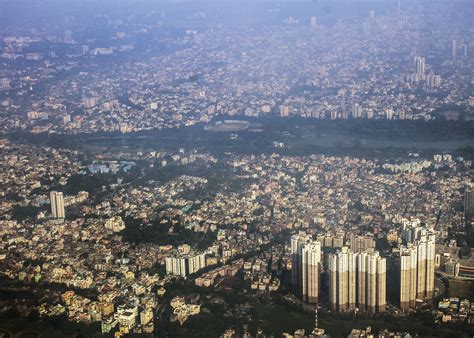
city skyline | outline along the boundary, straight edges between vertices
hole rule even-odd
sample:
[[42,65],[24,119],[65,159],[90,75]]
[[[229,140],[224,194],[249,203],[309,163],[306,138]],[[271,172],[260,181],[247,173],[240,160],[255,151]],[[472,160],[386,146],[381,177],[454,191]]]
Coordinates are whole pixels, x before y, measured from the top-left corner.
[[228,0],[190,1],[0,0],[0,307],[0,336],[85,337],[182,337],[265,338],[474,336],[474,85],[474,7],[471,0],[384,0],[244,1]]

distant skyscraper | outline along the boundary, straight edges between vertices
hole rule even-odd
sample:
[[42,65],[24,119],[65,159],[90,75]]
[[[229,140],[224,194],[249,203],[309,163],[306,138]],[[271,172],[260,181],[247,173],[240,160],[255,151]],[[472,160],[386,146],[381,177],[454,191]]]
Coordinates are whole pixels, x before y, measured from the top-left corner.
[[317,18],[314,16],[312,16],[310,21],[311,29],[312,31],[316,31],[317,29]]
[[424,75],[426,70],[425,69],[425,58],[423,57],[418,56],[414,58],[415,64],[416,75]]
[[474,188],[472,187],[468,187],[470,188],[466,188],[464,196],[464,207],[465,217],[467,218],[471,218],[474,214]]
[[353,118],[360,118],[362,115],[362,108],[358,103],[354,103],[356,104],[353,104],[351,113]]
[[457,54],[457,41],[458,40],[454,39],[452,41],[452,59],[455,60],[456,60]]
[[63,219],[65,218],[64,199],[63,194],[62,192],[52,191],[50,194],[50,198],[51,210],[53,218]]
[[439,75],[435,75],[431,74],[427,76],[426,77],[426,86],[430,89],[436,88],[440,86],[441,84],[441,76]]
[[397,0],[397,15],[400,16],[401,14],[401,0]]
[[280,111],[280,115],[281,117],[285,117],[289,116],[289,108],[290,107],[286,106],[283,105],[279,107]]
[[369,18],[370,20],[374,20],[375,18],[375,12],[374,10],[370,10],[369,13]]
[[318,303],[319,287],[319,267],[321,259],[321,246],[320,242],[312,240],[312,236],[302,233],[292,235],[291,241],[292,263],[292,287],[297,294],[302,296],[303,300],[312,303]]
[[463,56],[466,57],[468,56],[468,45],[467,43],[463,43],[461,47],[463,52]]

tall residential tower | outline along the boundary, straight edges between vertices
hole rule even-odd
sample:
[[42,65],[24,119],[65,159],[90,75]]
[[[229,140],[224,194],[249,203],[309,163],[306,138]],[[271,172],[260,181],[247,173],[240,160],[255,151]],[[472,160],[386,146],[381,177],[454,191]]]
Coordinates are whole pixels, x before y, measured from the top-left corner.
[[434,288],[435,266],[435,235],[432,229],[422,227],[419,221],[411,222],[407,221],[403,223],[402,234],[402,238],[406,245],[400,248],[400,260],[399,265],[400,277],[399,284],[400,288],[399,293],[399,297],[400,307],[404,310],[415,306],[416,299],[428,299],[433,296]]
[[63,194],[62,192],[52,191],[50,193],[50,200],[52,217],[55,218],[60,219],[64,219],[65,217],[64,199]]
[[291,239],[292,261],[292,285],[295,292],[296,293],[302,296],[303,300],[312,303],[318,303],[319,287],[319,274],[321,258],[321,246],[320,242],[313,240],[311,236],[300,232],[299,234],[293,235]]
[[328,264],[329,274],[329,292],[331,308],[336,311],[342,312],[352,310],[357,307],[362,311],[366,311],[370,313],[384,312],[386,305],[386,259],[381,257],[377,251],[369,250],[359,253],[354,253],[345,246],[342,250],[329,256]]

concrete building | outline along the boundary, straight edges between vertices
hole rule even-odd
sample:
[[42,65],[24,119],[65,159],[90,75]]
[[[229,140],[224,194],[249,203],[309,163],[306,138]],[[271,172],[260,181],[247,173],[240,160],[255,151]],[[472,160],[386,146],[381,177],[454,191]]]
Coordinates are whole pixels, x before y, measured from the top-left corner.
[[402,239],[404,243],[413,243],[418,239],[423,228],[419,219],[416,219],[412,221],[408,220],[403,220],[402,231]]
[[473,187],[469,187],[465,189],[464,198],[464,209],[465,217],[466,219],[470,219],[474,214],[474,189]]
[[355,308],[356,302],[356,264],[355,255],[346,247],[343,248],[335,254],[329,255],[328,263],[329,277],[329,297],[332,310],[342,312],[350,310]]
[[356,254],[357,274],[357,280],[356,284],[357,292],[357,306],[362,311],[366,311],[373,314],[377,312],[384,312],[386,305],[386,259],[381,257],[377,251],[370,250]]
[[[366,297],[365,302],[366,308],[364,309],[362,304],[358,304],[359,309],[368,311],[369,313],[384,312],[386,305],[386,259],[381,257],[377,251],[372,253],[368,254],[365,261],[366,265],[365,273],[366,277]],[[360,288],[364,288],[363,284]],[[358,275],[360,275],[359,271]]]
[[378,252],[371,250],[359,253],[354,253],[345,246],[342,250],[329,256],[328,265],[329,269],[330,301],[333,310],[342,312],[352,310],[357,306],[362,311],[366,311],[370,313],[383,312],[386,306],[386,260],[380,256]]
[[317,18],[314,16],[312,16],[310,21],[311,29],[314,33],[317,29]]
[[433,295],[434,287],[435,265],[435,235],[432,229],[422,227],[419,221],[409,222],[408,221],[403,223],[402,233],[402,237],[406,245],[400,248],[400,307],[404,310],[414,306],[417,299],[430,299]]
[[400,252],[400,300],[399,305],[402,310],[406,310],[410,308],[415,306],[416,298],[416,281],[417,252],[416,247],[410,247],[408,248],[402,248]]
[[454,39],[452,41],[452,59],[455,60],[456,60],[457,54],[457,41],[458,40]]
[[375,241],[372,234],[366,234],[368,235],[360,236],[353,236],[350,240],[350,248],[352,252],[357,253],[365,251],[368,249],[374,249],[375,247]]
[[185,277],[198,271],[206,266],[206,262],[205,253],[190,253],[188,254],[178,254],[175,256],[167,257],[165,261],[166,265],[166,270],[167,274]]
[[295,292],[299,294],[302,287],[302,272],[301,268],[302,264],[303,249],[304,245],[312,240],[311,236],[304,233],[299,233],[291,236],[291,252],[292,264],[291,279],[292,287]]
[[51,191],[50,196],[50,200],[52,217],[55,218],[60,219],[64,219],[65,217],[64,201],[63,192]]
[[292,236],[291,241],[292,263],[292,285],[295,293],[302,296],[303,300],[312,303],[317,303],[319,291],[319,268],[321,260],[321,246],[320,242],[313,240],[311,236],[304,233],[300,233]]
[[417,56],[414,58],[415,64],[415,68],[417,76],[418,75],[424,75],[426,70],[426,66],[425,59],[424,57]]
[[358,118],[362,117],[362,107],[357,103],[356,103],[352,105],[352,111],[351,109],[352,117],[354,118]]
[[366,301],[367,297],[367,264],[368,252],[363,252],[358,255],[357,260],[357,303],[361,309],[365,309],[367,305]]
[[319,287],[319,269],[321,258],[321,247],[319,242],[315,241],[311,241],[310,243],[306,243],[303,248],[302,253],[302,277],[302,292],[303,300],[312,303],[318,303]]

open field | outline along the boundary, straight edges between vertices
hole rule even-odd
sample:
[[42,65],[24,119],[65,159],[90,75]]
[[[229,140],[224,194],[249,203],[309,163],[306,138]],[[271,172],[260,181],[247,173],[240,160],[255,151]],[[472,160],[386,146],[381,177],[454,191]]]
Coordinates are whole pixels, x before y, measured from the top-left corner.
[[449,279],[448,295],[451,297],[455,297],[473,299],[474,293],[474,282],[472,281],[467,281],[455,279]]

